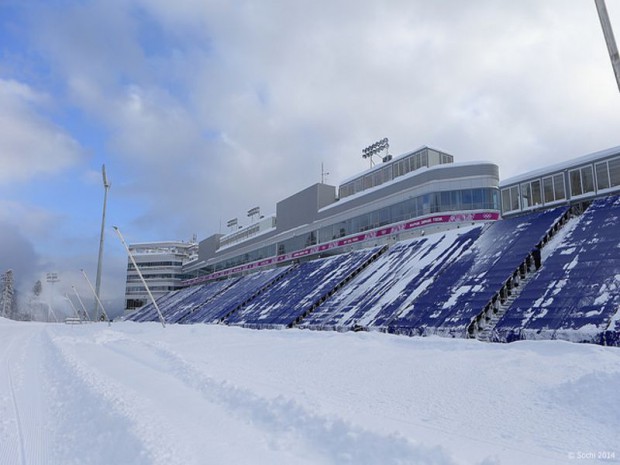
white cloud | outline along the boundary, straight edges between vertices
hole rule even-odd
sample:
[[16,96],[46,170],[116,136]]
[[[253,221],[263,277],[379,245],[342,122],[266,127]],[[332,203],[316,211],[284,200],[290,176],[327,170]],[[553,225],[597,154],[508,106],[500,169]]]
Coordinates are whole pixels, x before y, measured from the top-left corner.
[[333,184],[366,167],[359,150],[379,137],[389,136],[395,155],[427,143],[454,154],[457,161],[489,159],[499,164],[505,177],[565,158],[618,144],[618,97],[594,6],[580,1],[506,1],[450,2],[404,1],[384,2],[312,1],[296,2],[262,1],[219,2],[142,0],[131,3],[95,1],[56,12],[50,10],[40,39],[66,79],[75,104],[103,123],[109,132],[108,147],[134,181],[121,192],[148,199],[149,211],[137,216],[142,228],[149,224],[183,234],[214,232],[220,218],[237,216],[256,203],[269,212],[277,201],[320,179],[320,163],[325,162]]
[[68,134],[48,119],[41,116],[42,109],[48,102],[48,97],[35,91],[28,85],[11,80],[0,80],[0,185],[15,182],[25,181],[42,174],[55,174],[74,164],[80,159],[81,149],[78,143]]

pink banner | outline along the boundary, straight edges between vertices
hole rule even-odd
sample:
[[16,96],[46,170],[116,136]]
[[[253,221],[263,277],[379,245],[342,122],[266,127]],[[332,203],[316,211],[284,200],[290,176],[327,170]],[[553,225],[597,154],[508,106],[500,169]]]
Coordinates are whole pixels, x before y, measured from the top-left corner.
[[372,240],[379,237],[396,234],[400,232],[436,224],[458,222],[497,221],[500,217],[499,212],[493,211],[488,212],[466,213],[433,216],[400,223],[393,226],[377,229],[352,236],[281,255],[269,258],[213,273],[209,275],[182,282],[182,286],[190,286],[234,274],[294,260],[298,258],[317,254],[324,251],[342,247],[349,245]]

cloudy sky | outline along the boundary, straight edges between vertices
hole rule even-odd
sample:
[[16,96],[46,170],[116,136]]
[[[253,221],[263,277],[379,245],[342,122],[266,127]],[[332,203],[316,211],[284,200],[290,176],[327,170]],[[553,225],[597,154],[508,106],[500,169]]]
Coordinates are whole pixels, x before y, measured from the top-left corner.
[[[388,136],[394,156],[426,144],[455,155],[456,161],[489,160],[498,164],[503,178],[569,158],[620,145],[620,100],[595,7],[592,0],[386,0],[381,2],[361,0],[0,0],[0,272],[12,267],[25,294],[48,270],[60,273],[59,290],[85,286],[79,270],[83,267],[94,281],[103,195],[100,167],[104,162],[112,185],[109,196],[102,294],[107,299],[123,297],[127,256],[110,226],[118,224],[129,242],[206,238],[233,217],[245,218],[247,209],[259,205],[263,213],[273,213],[276,201],[321,180],[321,162],[330,173],[327,182],[333,185],[367,167],[360,150],[378,139]],[[620,35],[620,0],[606,0],[613,26]]]

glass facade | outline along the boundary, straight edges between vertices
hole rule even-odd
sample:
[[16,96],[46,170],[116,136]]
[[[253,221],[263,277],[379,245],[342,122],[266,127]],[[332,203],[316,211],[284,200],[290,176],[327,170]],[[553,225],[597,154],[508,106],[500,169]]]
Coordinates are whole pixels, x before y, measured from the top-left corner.
[[[182,261],[157,261],[155,262],[139,262],[138,265],[140,269],[146,268],[169,267],[182,267]],[[129,263],[127,269],[129,271],[135,271],[135,267],[134,267],[133,263]]]
[[543,178],[544,192],[544,202],[547,203],[558,201],[566,199],[566,194],[564,178],[562,173],[551,176]]
[[440,164],[452,163],[454,156],[426,148],[417,152],[398,159],[390,163],[367,174],[341,185],[339,189],[339,197],[344,198],[367,189],[378,186],[395,178],[424,167],[428,167]]
[[520,201],[519,192],[519,186],[514,186],[507,189],[503,189],[501,193],[502,199],[502,211],[512,211],[519,210],[521,205]]
[[599,191],[603,191],[620,187],[620,157],[610,159],[570,169],[564,173],[557,173],[523,182],[518,185],[509,186],[501,189],[502,213],[508,213],[530,209],[542,205],[566,200],[577,197],[595,194]]
[[242,254],[222,261],[216,264],[213,271],[219,271],[225,269],[232,268],[247,263],[260,260],[265,258],[274,256],[276,253],[276,244],[270,244],[272,245],[265,246],[247,253]]
[[569,171],[569,176],[571,188],[571,197],[574,197],[588,193],[594,192],[594,179],[592,167],[591,165]]
[[500,210],[498,189],[493,188],[477,188],[430,193],[408,199],[389,206],[373,211],[290,238],[252,252],[239,255],[216,264],[215,269],[217,271],[241,265],[276,255],[282,255],[350,235],[434,213],[471,211],[476,210]]
[[620,186],[620,157],[598,163],[595,166],[597,189],[602,190]]

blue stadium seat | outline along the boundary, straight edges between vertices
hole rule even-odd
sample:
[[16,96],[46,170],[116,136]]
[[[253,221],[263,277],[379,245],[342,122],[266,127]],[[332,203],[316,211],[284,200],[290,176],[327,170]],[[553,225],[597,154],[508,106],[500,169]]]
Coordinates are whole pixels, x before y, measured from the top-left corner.
[[259,292],[269,285],[285,275],[290,271],[290,265],[269,270],[257,272],[245,276],[235,281],[235,283],[211,298],[203,301],[200,305],[196,306],[191,313],[187,314],[178,322],[182,323],[218,323],[225,318],[233,313],[245,304]]
[[425,291],[414,301],[409,309],[389,324],[388,331],[403,334],[418,335],[438,334],[456,337],[466,337],[468,327],[544,238],[555,224],[567,212],[567,206],[490,223],[471,248],[442,271]]
[[384,328],[402,307],[406,307],[426,285],[434,279],[440,272],[444,268],[470,247],[479,236],[482,226],[474,226],[397,243],[384,255],[372,264],[341,291],[335,294],[322,304],[317,311],[304,320],[300,327],[315,329],[325,329],[348,330],[356,328]]
[[[170,292],[156,299],[157,305],[165,318],[166,313],[169,308],[173,308],[177,301],[181,301],[187,297],[200,290],[201,286],[193,286]],[[156,309],[152,302],[150,303],[128,316],[126,319],[130,321],[140,322],[155,321],[159,321],[159,317]]]
[[177,323],[181,322],[208,302],[216,298],[217,296],[236,285],[241,278],[235,277],[229,279],[218,281],[209,282],[201,286],[199,290],[191,294],[182,300],[178,300],[172,305],[166,306],[166,311],[164,315],[167,322],[172,323]]
[[373,248],[302,263],[290,271],[285,278],[271,286],[245,306],[226,318],[225,323],[232,325],[237,325],[254,328],[281,328],[291,326],[297,323],[354,273],[380,252],[380,248]]
[[498,323],[495,329],[497,340],[510,342],[519,339],[568,339],[583,342],[596,342],[602,340],[607,331],[610,339],[616,338],[611,322],[616,321],[620,306],[620,198],[615,196],[594,201],[578,220],[572,230],[567,233],[562,242],[546,259],[542,267]]

